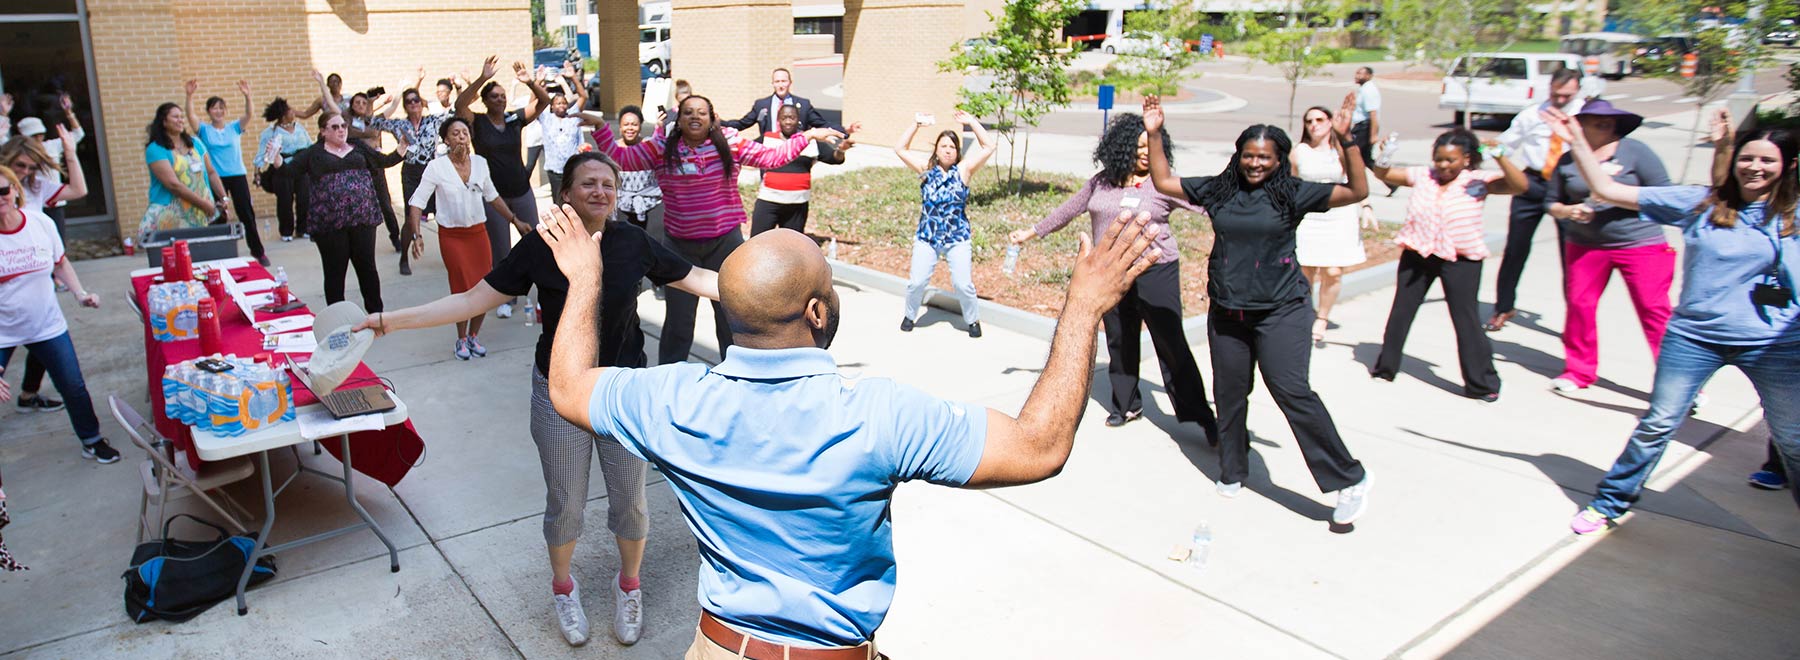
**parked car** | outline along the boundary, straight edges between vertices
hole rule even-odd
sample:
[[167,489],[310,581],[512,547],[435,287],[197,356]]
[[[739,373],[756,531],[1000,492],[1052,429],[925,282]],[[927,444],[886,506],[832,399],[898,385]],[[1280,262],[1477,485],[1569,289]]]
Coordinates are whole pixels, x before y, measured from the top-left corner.
[[1644,39],[1638,35],[1616,32],[1592,32],[1567,35],[1562,37],[1559,52],[1572,54],[1582,57],[1584,61],[1589,57],[1598,58],[1598,74],[1612,79],[1621,79],[1633,73],[1633,62]]
[[578,52],[572,49],[560,48],[544,48],[534,51],[534,68],[548,67],[560,69],[566,61],[574,61],[579,62],[581,58]]
[[1100,44],[1102,52],[1109,54],[1148,55],[1171,55],[1179,51],[1183,46],[1180,42],[1152,32],[1127,32],[1122,34],[1110,35]]
[[640,63],[649,67],[655,76],[665,76],[670,70],[671,56],[669,24],[661,25],[640,25],[639,55]]
[[1800,26],[1797,26],[1795,21],[1790,19],[1781,19],[1777,24],[1761,41],[1765,44],[1777,44],[1785,46],[1794,46],[1796,41],[1800,41]]
[[[1458,59],[1444,78],[1439,103],[1440,109],[1453,110],[1456,123],[1462,123],[1468,113],[1499,116],[1513,116],[1546,99],[1549,92],[1549,80],[1560,69],[1582,70],[1582,56],[1568,53],[1475,53]],[[1604,81],[1598,76],[1585,76],[1581,78],[1582,96],[1588,98],[1597,96],[1604,91]]]

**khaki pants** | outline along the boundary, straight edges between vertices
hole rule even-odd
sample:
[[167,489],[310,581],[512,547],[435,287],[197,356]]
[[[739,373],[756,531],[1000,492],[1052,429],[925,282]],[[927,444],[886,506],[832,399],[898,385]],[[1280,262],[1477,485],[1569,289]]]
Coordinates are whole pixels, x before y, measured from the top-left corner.
[[[723,647],[704,636],[697,627],[694,641],[684,656],[684,660],[737,660],[745,657],[739,650]],[[867,658],[871,660],[885,660],[886,656],[881,655],[876,651],[874,643],[870,642],[865,647],[868,652]]]

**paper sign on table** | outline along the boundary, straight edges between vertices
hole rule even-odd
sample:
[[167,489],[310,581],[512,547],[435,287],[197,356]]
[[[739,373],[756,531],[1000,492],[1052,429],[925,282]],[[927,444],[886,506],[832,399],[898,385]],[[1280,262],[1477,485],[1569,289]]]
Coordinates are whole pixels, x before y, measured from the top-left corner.
[[255,293],[268,291],[274,288],[276,284],[274,280],[264,278],[237,283],[237,289],[240,294],[245,293]]
[[309,407],[298,409],[297,417],[302,437],[308,440],[315,440],[363,431],[378,431],[386,428],[381,412],[353,416],[342,419],[335,419],[323,406]]
[[317,341],[312,332],[295,332],[293,333],[278,334],[265,336],[263,343],[263,350],[271,350],[278,353],[311,353],[317,350]]
[[301,314],[301,315],[286,317],[255,323],[254,327],[264,335],[270,335],[295,331],[312,327],[314,316],[310,314]]

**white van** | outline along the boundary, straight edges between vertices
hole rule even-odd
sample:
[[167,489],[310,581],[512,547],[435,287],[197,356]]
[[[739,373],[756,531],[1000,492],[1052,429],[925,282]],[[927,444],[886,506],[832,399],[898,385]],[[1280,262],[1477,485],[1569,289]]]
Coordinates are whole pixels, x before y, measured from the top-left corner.
[[[1456,123],[1462,124],[1467,113],[1503,116],[1515,115],[1545,100],[1548,95],[1550,78],[1560,69],[1582,70],[1582,56],[1568,53],[1475,53],[1457,60],[1449,74],[1444,77],[1439,104],[1440,109],[1453,111]],[[1598,76],[1583,76],[1581,83],[1583,98],[1593,98],[1604,92],[1604,81]],[[1470,72],[1469,62],[1474,62],[1476,68]]]
[[649,69],[653,77],[667,77],[671,60],[670,37],[670,27],[667,23],[655,25],[640,25],[639,54],[640,63]]
[[1633,62],[1644,39],[1636,35],[1616,32],[1592,32],[1567,35],[1561,38],[1559,52],[1577,55],[1585,59],[1591,57],[1597,59],[1599,75],[1616,80],[1633,74]]

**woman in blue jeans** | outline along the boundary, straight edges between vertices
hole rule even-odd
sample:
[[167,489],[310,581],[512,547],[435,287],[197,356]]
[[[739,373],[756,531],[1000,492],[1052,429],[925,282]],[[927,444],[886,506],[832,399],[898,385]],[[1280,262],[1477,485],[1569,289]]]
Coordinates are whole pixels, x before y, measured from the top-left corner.
[[10,168],[0,167],[0,403],[11,399],[11,393],[3,378],[12,354],[21,346],[44,367],[62,398],[85,457],[105,464],[119,461],[119,455],[100,434],[98,422],[80,370],[66,322],[57,301],[53,280],[68,286],[82,306],[99,307],[99,297],[86,291],[65,255],[63,244],[51,219],[36,208],[20,208],[24,188]]
[[1796,234],[1795,204],[1800,190],[1794,171],[1800,141],[1794,133],[1782,129],[1749,131],[1732,142],[1728,116],[1715,118],[1714,143],[1721,148],[1733,144],[1728,176],[1713,186],[1636,187],[1616,182],[1602,168],[1577,122],[1558,112],[1548,121],[1559,138],[1570,144],[1578,170],[1598,201],[1640,211],[1643,218],[1681,228],[1686,249],[1681,296],[1661,347],[1648,410],[1640,419],[1626,448],[1597,487],[1596,498],[1570,521],[1576,535],[1604,531],[1630,508],[1688,413],[1698,391],[1717,370],[1734,365],[1750,379],[1759,396],[1775,443],[1791,471],[1800,465],[1800,318],[1800,300],[1794,292],[1800,281],[1800,238]]

